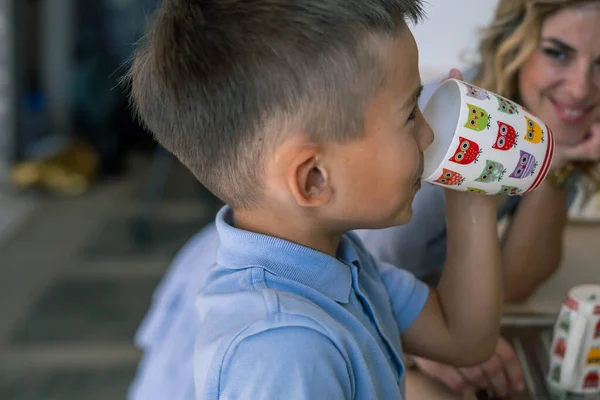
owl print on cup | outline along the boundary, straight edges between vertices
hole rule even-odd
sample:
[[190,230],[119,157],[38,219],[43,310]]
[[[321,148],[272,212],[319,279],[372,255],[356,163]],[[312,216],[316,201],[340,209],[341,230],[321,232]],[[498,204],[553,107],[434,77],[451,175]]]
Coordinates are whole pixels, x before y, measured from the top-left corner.
[[503,177],[506,172],[506,168],[500,163],[492,160],[486,160],[486,165],[485,167],[477,179],[475,179],[476,182],[480,182],[487,183],[500,181]]
[[523,190],[519,188],[514,186],[506,185],[502,185],[500,190],[495,194],[500,195],[516,196],[521,194]]
[[480,194],[487,194],[487,191],[481,189],[470,187],[468,187],[467,190],[467,192],[475,193]]
[[544,143],[544,132],[542,128],[533,120],[525,116],[527,123],[527,131],[525,135],[524,139],[534,144],[539,144],[540,142]]
[[561,372],[561,366],[559,365],[557,365],[553,367],[551,377],[552,375],[552,378],[550,378],[556,382],[560,382]]
[[448,160],[462,165],[467,165],[472,163],[476,163],[482,151],[477,143],[468,139],[459,136],[459,144],[453,156]]
[[491,117],[488,112],[481,108],[471,104],[466,103],[469,110],[468,117],[467,121],[464,127],[477,131],[482,131],[490,128],[490,123]]
[[512,178],[522,179],[530,176],[534,174],[538,164],[535,157],[531,154],[520,149],[520,158],[518,163],[513,172],[509,176]]
[[460,174],[451,170],[443,168],[440,176],[435,182],[445,185],[454,186],[459,186],[464,182],[465,178]]
[[466,96],[474,98],[480,100],[485,100],[490,99],[490,97],[488,93],[484,90],[480,88],[465,84],[467,88]]
[[496,95],[495,96],[499,103],[498,110],[499,111],[506,114],[511,115],[517,115],[520,113],[516,104],[506,99]]
[[518,134],[514,128],[510,125],[500,121],[497,121],[498,127],[498,131],[496,141],[492,146],[492,148],[503,151],[511,150],[513,147],[517,147],[517,142]]

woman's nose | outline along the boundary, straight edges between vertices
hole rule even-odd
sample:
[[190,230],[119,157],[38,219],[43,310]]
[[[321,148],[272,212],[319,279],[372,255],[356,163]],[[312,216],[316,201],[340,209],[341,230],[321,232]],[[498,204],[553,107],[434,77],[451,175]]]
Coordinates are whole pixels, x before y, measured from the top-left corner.
[[571,68],[567,77],[567,89],[572,102],[583,103],[592,91],[592,72],[588,64],[580,63]]

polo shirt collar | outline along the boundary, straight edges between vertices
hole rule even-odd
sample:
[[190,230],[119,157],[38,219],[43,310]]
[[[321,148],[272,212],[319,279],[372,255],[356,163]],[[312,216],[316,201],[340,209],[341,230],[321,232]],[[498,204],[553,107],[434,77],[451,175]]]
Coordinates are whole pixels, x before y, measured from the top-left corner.
[[217,262],[224,267],[231,269],[243,269],[255,267],[260,267],[277,276],[295,281],[312,288],[326,296],[338,302],[344,303],[348,302],[352,285],[352,277],[349,265],[353,264],[359,266],[358,257],[349,239],[343,236],[337,251],[337,259],[319,251],[282,239],[239,229],[233,226],[233,210],[228,206],[224,206],[218,213],[216,219],[216,225],[220,240],[220,247],[217,257]]

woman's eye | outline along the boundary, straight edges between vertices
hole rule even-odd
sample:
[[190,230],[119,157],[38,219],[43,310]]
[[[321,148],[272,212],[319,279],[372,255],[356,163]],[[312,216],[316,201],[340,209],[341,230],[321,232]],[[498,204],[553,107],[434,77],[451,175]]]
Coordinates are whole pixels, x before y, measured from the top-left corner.
[[543,51],[546,56],[554,60],[562,62],[566,61],[568,57],[567,55],[564,51],[554,48],[544,48]]

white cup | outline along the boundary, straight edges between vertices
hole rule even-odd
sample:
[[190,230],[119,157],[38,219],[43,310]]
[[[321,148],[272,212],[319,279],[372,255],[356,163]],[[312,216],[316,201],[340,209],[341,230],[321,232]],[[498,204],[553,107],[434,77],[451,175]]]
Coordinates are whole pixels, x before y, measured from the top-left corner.
[[549,171],[553,155],[554,143],[552,132],[544,123],[521,106],[493,93],[455,79],[448,79],[438,87],[424,108],[423,115],[432,128],[434,135],[434,141],[424,154],[425,161],[422,179],[429,183],[457,190],[474,192],[493,195],[520,195],[536,189],[544,179]]
[[553,388],[560,391],[585,394],[600,392],[600,285],[581,285],[571,289],[562,307],[555,325],[553,339],[549,357],[550,363],[547,378],[549,385]]

